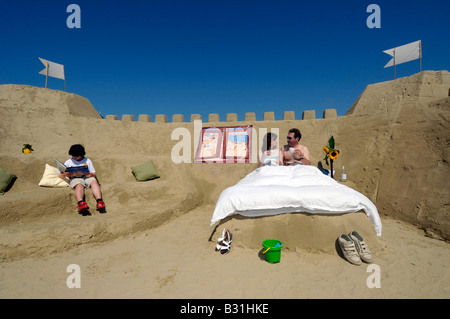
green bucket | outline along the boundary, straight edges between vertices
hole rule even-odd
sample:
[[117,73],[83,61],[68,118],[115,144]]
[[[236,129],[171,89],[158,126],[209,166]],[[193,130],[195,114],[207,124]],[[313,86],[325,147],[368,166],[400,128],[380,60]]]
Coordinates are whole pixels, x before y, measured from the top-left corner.
[[264,248],[263,253],[265,255],[266,259],[269,263],[273,263],[280,262],[281,254],[281,249],[283,248],[283,244],[281,241],[273,239],[266,239],[268,240],[264,240],[262,244],[263,248]]

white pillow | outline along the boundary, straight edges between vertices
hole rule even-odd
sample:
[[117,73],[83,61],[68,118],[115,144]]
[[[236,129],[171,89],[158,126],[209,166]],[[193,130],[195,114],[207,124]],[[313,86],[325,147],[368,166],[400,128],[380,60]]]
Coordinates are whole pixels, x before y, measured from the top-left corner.
[[40,182],[39,181],[39,186],[50,187],[69,187],[69,183],[65,178],[64,180],[58,177],[59,172],[58,168],[46,164],[46,167],[42,178]]

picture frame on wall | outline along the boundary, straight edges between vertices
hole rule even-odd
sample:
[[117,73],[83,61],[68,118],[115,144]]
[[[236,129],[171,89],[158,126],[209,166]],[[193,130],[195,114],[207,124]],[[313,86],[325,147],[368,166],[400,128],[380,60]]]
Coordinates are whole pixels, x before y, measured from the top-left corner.
[[252,125],[248,126],[211,127],[202,128],[199,138],[198,146],[195,155],[194,163],[250,163],[251,157]]

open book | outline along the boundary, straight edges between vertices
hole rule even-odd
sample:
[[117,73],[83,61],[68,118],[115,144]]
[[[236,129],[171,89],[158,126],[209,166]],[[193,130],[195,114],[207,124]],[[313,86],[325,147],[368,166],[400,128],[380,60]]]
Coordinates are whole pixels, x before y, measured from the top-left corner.
[[67,167],[62,163],[55,159],[55,161],[60,172],[62,173],[66,171],[70,173],[81,172],[82,174],[90,172],[87,165],[76,166],[74,167]]

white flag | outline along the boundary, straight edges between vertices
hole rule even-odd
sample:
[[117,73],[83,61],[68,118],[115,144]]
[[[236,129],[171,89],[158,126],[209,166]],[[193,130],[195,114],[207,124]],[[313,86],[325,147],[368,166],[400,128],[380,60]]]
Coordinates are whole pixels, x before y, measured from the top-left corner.
[[383,51],[384,53],[388,54],[393,57],[385,66],[384,68],[396,65],[414,60],[421,58],[421,40],[414,42],[401,46],[387,50]]
[[47,67],[38,73],[41,74],[48,76],[46,75],[56,78],[64,80],[65,78],[64,67],[65,66],[60,64],[56,63],[40,58],[38,59]]

